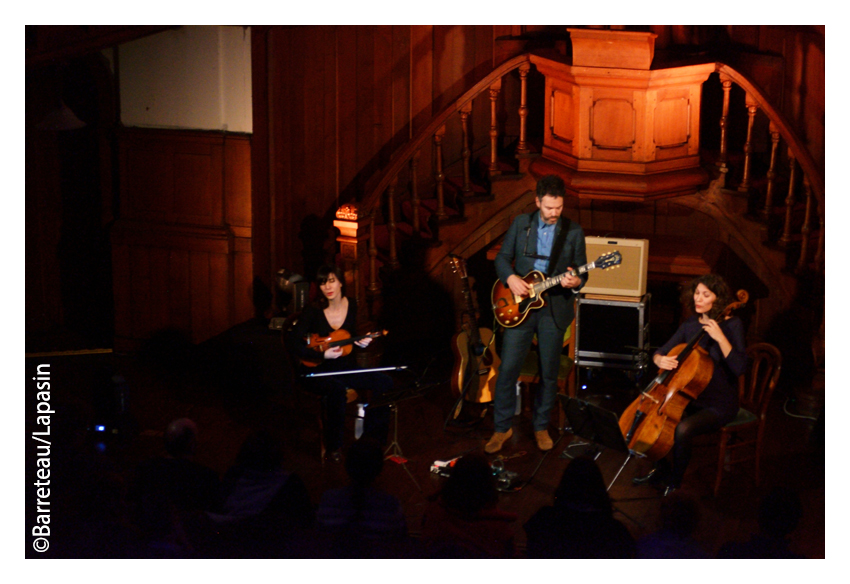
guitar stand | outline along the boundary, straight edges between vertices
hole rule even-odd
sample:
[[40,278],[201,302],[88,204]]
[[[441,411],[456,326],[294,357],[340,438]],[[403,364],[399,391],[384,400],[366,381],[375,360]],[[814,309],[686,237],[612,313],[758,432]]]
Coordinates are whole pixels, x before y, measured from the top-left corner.
[[635,457],[644,457],[642,453],[629,449],[621,432],[616,414],[585,401],[559,394],[560,399],[567,419],[575,434],[590,442],[570,443],[561,454],[562,458],[575,458],[581,454],[572,454],[567,451],[572,447],[588,447],[582,454],[594,451],[593,460],[597,459],[601,454],[603,446],[628,455],[609,484],[605,491],[609,491],[628,463]]

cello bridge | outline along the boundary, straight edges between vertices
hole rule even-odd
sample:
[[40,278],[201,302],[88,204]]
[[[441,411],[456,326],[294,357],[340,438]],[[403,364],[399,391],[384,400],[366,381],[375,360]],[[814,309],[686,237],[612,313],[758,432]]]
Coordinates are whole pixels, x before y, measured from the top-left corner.
[[648,393],[644,391],[642,394],[645,397],[649,399],[655,403],[659,403],[659,400],[658,400]]

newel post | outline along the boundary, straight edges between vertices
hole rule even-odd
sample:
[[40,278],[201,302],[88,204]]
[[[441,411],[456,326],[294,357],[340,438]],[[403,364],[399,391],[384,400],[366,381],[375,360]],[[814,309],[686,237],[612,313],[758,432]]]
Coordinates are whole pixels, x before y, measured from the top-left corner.
[[367,282],[371,282],[369,245],[371,241],[371,216],[361,217],[356,203],[342,205],[336,212],[333,224],[339,231],[338,237],[340,264],[345,276],[346,294],[356,300],[358,308],[358,324],[369,320],[370,306],[375,292],[366,288]]

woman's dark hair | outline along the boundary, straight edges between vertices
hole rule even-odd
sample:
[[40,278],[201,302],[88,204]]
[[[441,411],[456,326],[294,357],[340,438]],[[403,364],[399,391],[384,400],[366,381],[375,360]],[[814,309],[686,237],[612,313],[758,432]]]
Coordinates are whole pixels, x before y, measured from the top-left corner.
[[498,500],[498,493],[496,487],[496,483],[491,466],[483,455],[470,454],[459,459],[454,466],[441,491],[440,496],[445,506],[469,518],[474,517],[482,510],[495,505]]
[[708,317],[715,320],[732,301],[732,294],[728,285],[721,276],[714,274],[707,274],[694,279],[683,289],[682,298],[682,302],[687,305],[691,312],[695,312],[694,295],[695,291],[699,284],[702,284],[715,294],[716,298],[711,309],[707,314]]
[[555,492],[554,501],[555,507],[573,507],[584,510],[600,511],[608,514],[612,514],[612,507],[600,469],[592,459],[584,457],[580,457],[571,461],[563,473],[561,480]]
[[[317,286],[323,286],[332,275],[341,285],[341,292],[342,296],[345,296],[345,281],[343,272],[341,268],[334,264],[324,264],[317,270],[316,279]],[[328,305],[328,300],[321,292],[318,296],[318,301],[322,308],[326,308]]]

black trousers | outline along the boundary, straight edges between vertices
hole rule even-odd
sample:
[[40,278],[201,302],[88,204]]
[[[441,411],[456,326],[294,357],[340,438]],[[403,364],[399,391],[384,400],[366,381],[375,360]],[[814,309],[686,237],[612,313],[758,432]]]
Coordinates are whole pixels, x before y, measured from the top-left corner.
[[[304,386],[307,390],[322,396],[323,400],[325,447],[330,453],[343,447],[343,435],[345,427],[346,399],[346,390],[350,388],[362,393],[371,389],[371,400],[376,400],[393,387],[393,380],[388,376],[379,372],[367,372],[369,373],[348,374],[308,378],[304,379]],[[383,444],[387,440],[389,425],[389,406],[375,408],[367,407],[364,422],[364,434],[373,437]]]

